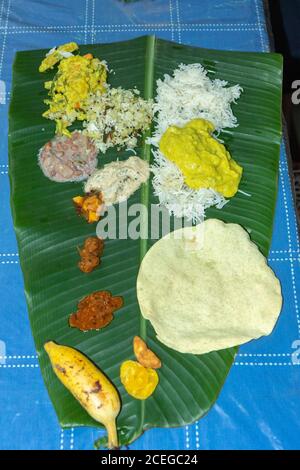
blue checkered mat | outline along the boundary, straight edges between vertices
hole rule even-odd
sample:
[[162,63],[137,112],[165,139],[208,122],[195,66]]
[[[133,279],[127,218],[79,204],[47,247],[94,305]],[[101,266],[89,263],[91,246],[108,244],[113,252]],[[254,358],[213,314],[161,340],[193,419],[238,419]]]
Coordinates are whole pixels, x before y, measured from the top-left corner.
[[[7,114],[9,102],[12,60],[17,50],[46,48],[73,40],[79,43],[95,43],[119,41],[146,34],[154,34],[159,37],[202,47],[249,51],[268,51],[268,40],[261,0],[143,0],[127,3],[117,0],[0,0],[0,185],[1,189],[0,206],[0,386],[0,449],[81,449],[92,448],[94,440],[99,437],[100,430],[81,428],[61,431],[41,377],[28,320],[15,237],[10,214],[7,157]],[[273,335],[242,347],[218,401],[208,415],[200,422],[184,428],[164,430],[156,429],[147,432],[130,447],[134,449],[299,449],[300,421],[300,317],[298,299],[299,293],[300,249],[284,145],[281,152],[279,191],[272,247],[269,262],[283,284],[284,308]]]

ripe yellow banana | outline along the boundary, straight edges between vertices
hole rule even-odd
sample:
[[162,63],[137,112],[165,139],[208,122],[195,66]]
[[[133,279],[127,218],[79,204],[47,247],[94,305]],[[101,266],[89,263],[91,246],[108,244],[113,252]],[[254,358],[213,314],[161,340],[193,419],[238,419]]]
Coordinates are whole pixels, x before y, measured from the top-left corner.
[[121,406],[119,396],[115,387],[108,379],[90,360],[77,350],[67,346],[59,345],[51,341],[45,343],[44,347],[50,359],[54,371],[58,378],[80,403],[87,412],[97,421],[104,425],[108,434],[108,444],[109,448],[114,448],[118,447],[118,439],[116,425],[116,418],[120,411]]

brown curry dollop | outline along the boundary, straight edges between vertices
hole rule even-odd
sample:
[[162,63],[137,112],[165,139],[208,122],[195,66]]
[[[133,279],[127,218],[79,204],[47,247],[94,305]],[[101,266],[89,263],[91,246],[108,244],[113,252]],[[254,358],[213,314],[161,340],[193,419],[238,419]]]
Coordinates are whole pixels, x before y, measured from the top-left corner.
[[96,237],[88,237],[84,242],[83,248],[79,252],[81,257],[81,261],[79,261],[78,266],[81,271],[85,273],[89,273],[95,269],[101,262],[100,258],[103,252],[104,246],[104,241]]
[[111,293],[107,291],[97,291],[85,297],[79,302],[77,312],[70,315],[69,322],[70,327],[74,327],[80,329],[81,331],[96,330],[103,328],[109,324],[113,319],[113,314],[115,311],[123,306],[123,298],[119,296],[113,297]]

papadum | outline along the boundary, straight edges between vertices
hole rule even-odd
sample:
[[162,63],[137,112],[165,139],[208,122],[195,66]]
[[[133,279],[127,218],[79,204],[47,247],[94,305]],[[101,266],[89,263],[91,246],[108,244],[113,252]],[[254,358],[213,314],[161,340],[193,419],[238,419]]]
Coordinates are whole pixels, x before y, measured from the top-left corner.
[[201,354],[238,345],[271,333],[276,323],[282,306],[281,284],[256,245],[251,241],[247,231],[239,225],[220,221],[216,219],[210,219],[194,227],[187,227],[174,231],[155,243],[145,256],[141,264],[137,280],[137,295],[142,315],[151,322],[159,340],[167,346],[183,353]]

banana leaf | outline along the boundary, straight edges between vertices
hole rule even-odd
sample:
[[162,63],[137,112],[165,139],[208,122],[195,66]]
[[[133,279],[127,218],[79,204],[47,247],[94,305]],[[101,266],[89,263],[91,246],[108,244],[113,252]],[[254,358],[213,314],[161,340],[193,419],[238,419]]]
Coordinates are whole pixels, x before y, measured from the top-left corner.
[[[85,237],[95,234],[95,226],[88,224],[76,215],[71,201],[72,197],[82,193],[82,183],[54,183],[44,177],[37,163],[37,154],[40,147],[54,135],[54,124],[42,117],[46,93],[42,84],[53,74],[39,74],[38,67],[46,50],[17,52],[13,68],[13,81],[9,120],[9,170],[11,186],[11,204],[14,224],[17,237],[31,327],[44,380],[62,427],[79,426],[99,426],[60,383],[54,374],[43,348],[45,341],[50,340],[77,348],[94,361],[116,385],[121,395],[122,409],[118,419],[119,436],[122,444],[130,443],[151,427],[169,427],[186,425],[202,417],[216,401],[232,364],[238,348],[233,348],[202,355],[181,354],[166,347],[157,340],[150,324],[141,317],[136,296],[136,278],[141,260],[152,242],[145,240],[107,240],[100,268],[86,276],[77,268],[78,256],[76,247],[81,245]],[[265,256],[269,253],[277,189],[281,120],[282,58],[276,54],[248,53],[211,50],[185,46],[148,36],[118,43],[80,46],[81,53],[91,52],[97,57],[106,60],[115,73],[110,74],[109,81],[112,85],[127,88],[137,87],[145,98],[155,97],[155,80],[172,71],[181,63],[200,62],[208,71],[210,77],[227,80],[230,85],[239,83],[245,91],[233,109],[240,126],[223,132],[221,136],[232,155],[245,169],[240,188],[251,196],[238,193],[222,210],[210,209],[206,215],[241,224],[246,228]],[[132,340],[134,335],[141,335],[162,360],[163,366],[159,372],[160,382],[154,394],[145,401],[135,400],[126,393],[119,379],[120,364],[126,359],[133,359]],[[96,290],[107,290],[124,297],[124,308],[117,312],[111,324],[103,330],[84,333],[68,327],[68,315],[75,311],[79,299]],[[139,202],[148,205],[157,202],[149,182],[130,198],[128,205]],[[105,155],[99,155],[99,166],[117,158],[124,159],[128,157],[128,152],[112,150]],[[151,160],[151,150],[146,141],[147,133],[138,145],[137,154],[147,160]]]

